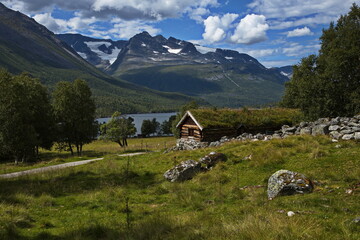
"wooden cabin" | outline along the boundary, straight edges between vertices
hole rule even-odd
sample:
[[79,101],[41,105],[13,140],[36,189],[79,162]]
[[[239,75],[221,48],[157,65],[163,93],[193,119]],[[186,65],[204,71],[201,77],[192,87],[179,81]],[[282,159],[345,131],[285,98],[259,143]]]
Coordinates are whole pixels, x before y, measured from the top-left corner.
[[265,108],[263,109],[196,109],[186,112],[176,127],[180,130],[180,138],[185,139],[193,139],[197,141],[207,142],[218,141],[222,136],[233,137],[238,136],[245,132],[252,133],[266,133],[280,129],[282,125],[289,125],[299,116],[300,112],[295,109]]
[[244,132],[244,128],[243,125],[239,125],[237,128],[229,127],[210,127],[206,128],[202,126],[189,110],[188,110],[179,122],[176,127],[180,129],[180,138],[187,139],[193,139],[197,141],[208,142],[215,141],[219,140],[222,136],[234,137]]

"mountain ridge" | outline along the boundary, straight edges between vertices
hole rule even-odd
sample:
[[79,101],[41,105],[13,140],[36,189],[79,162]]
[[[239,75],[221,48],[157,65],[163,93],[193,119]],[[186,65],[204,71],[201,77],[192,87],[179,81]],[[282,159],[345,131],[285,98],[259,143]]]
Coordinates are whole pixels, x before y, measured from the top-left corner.
[[[269,69],[264,66],[256,59],[247,54],[228,49],[212,48],[205,47],[172,37],[166,38],[161,35],[151,36],[147,31],[135,35],[126,42],[113,63],[102,70],[116,78],[120,79],[160,91],[179,93],[201,98],[215,106],[222,107],[260,106],[271,104],[280,100],[284,90],[284,83],[289,80],[287,73],[280,69],[274,68]],[[73,45],[74,41],[67,44]]]
[[159,112],[176,110],[180,106],[185,103],[195,99],[184,95],[156,91],[118,79],[111,77],[93,66],[83,59],[80,55],[64,42],[58,39],[54,34],[45,27],[39,24],[34,20],[21,13],[7,8],[0,2],[0,66],[14,74],[18,74],[22,72],[27,72],[38,79],[52,90],[58,81],[72,81],[78,78],[86,80],[92,90],[97,106],[98,112],[98,116],[109,116],[115,111],[120,111],[124,113],[129,113],[159,111]]

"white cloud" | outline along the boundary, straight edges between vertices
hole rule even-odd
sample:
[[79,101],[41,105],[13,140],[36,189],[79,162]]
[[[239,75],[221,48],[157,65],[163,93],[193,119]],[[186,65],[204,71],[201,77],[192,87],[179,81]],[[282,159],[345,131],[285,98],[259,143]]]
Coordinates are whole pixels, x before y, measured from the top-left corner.
[[53,18],[51,14],[49,13],[46,13],[42,14],[38,14],[33,17],[37,22],[45,26],[50,30],[54,32],[63,32],[69,30],[67,27],[67,23],[65,20],[57,19]]
[[75,0],[77,1],[67,0],[3,0],[2,2],[7,6],[11,8],[25,13],[31,15],[38,14],[39,12],[46,13],[51,12],[56,7],[63,10],[78,11],[80,16],[88,18],[95,17],[102,20],[114,17],[120,18],[126,20],[160,20],[168,18],[180,17],[185,14],[191,13],[197,9],[202,8],[206,10],[210,7],[218,7],[219,5],[218,0]]
[[199,8],[193,9],[188,13],[189,17],[194,20],[198,23],[202,23],[204,20],[203,16],[207,15],[211,14],[210,13],[209,9],[204,8],[200,7]]
[[266,31],[269,29],[269,25],[266,23],[266,19],[265,16],[261,15],[250,14],[250,15],[245,16],[239,23],[234,33],[230,38],[231,41],[235,43],[250,44],[258,43],[267,39],[266,35]]
[[351,6],[353,2],[359,2],[359,0],[342,0],[340,4],[338,0],[286,0],[288,1],[280,0],[253,0],[248,6],[253,11],[259,14],[264,14],[267,18],[271,29],[282,29],[301,26],[303,25],[314,26],[322,24],[327,24],[332,21],[336,21],[341,14],[346,14]]
[[249,55],[255,58],[263,57],[268,56],[270,56],[278,52],[278,50],[276,49],[259,49],[257,50],[250,50],[246,52]]
[[123,14],[124,16],[117,16],[121,18],[127,19],[131,16],[125,16],[125,12],[126,13],[131,13],[132,19],[140,18],[147,19],[152,19],[161,20],[161,19],[178,17],[185,13],[194,11],[197,9],[205,9],[208,7],[214,7],[219,5],[217,0],[162,0],[129,0],[125,1],[111,0],[93,0],[91,6],[93,10],[98,12],[102,11],[106,11],[111,9]]
[[106,32],[107,33],[117,38],[126,39],[128,39],[132,37],[136,34],[141,32],[146,31],[151,35],[155,35],[160,34],[161,30],[143,21],[139,20],[129,21],[125,21],[120,19],[116,19],[112,21],[114,24],[113,28]]
[[221,17],[217,16],[209,16],[204,22],[205,27],[205,31],[202,35],[205,41],[212,43],[218,42],[223,40],[226,38],[227,34],[227,30],[231,28],[231,25],[234,21],[239,15],[235,14],[228,13]]
[[354,1],[355,0],[342,0],[341,3],[337,0],[286,0],[288,1],[280,0],[253,0],[248,6],[253,9],[262,14],[266,15],[267,18],[283,18],[307,16],[313,14],[318,14],[320,13],[326,15],[338,16],[340,14],[348,12],[349,8]]
[[304,25],[315,26],[319,24],[328,24],[332,21],[334,21],[334,17],[329,16],[319,15],[320,14],[310,17],[301,18],[297,20],[288,20],[290,21],[284,20],[270,20],[270,28],[275,30],[278,29],[284,29],[292,27],[296,27]]
[[277,60],[272,61],[268,61],[268,60],[261,61],[261,65],[262,63],[265,67],[269,68],[276,67],[280,67],[290,65],[294,65],[298,63],[300,61],[297,59],[287,59],[285,60],[281,60],[275,61]]
[[282,49],[282,53],[286,55],[287,56],[294,57],[298,57],[311,54],[315,54],[320,49],[320,45],[318,44],[301,45],[298,43],[291,43],[289,47],[286,47]]
[[68,20],[58,19],[54,18],[50,13],[44,13],[42,14],[36,14],[36,15],[32,17],[39,23],[45,26],[50,30],[57,33],[72,32],[78,32],[82,30],[90,30],[94,27],[90,25],[96,22],[96,18],[86,18],[74,17]]
[[309,28],[308,27],[304,27],[302,28],[298,28],[291,31],[287,32],[287,37],[298,37],[302,36],[313,35],[313,34]]

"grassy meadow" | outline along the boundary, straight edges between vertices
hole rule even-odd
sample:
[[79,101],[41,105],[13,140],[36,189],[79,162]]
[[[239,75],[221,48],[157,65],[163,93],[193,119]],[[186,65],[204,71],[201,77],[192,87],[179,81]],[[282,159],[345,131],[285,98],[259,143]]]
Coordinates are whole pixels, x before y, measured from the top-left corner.
[[40,149],[41,154],[39,159],[35,162],[25,163],[20,163],[16,165],[14,162],[0,163],[0,174],[2,174],[26,170],[65,163],[102,157],[109,154],[120,154],[132,152],[153,151],[158,151],[163,150],[175,145],[176,141],[175,137],[158,137],[154,138],[132,138],[128,139],[128,147],[120,147],[117,143],[98,140],[83,146],[83,155],[80,157],[76,156],[76,152],[73,157],[70,152],[62,151],[61,152],[57,151],[55,147],[50,151]]
[[[14,179],[0,179],[0,239],[187,239],[348,239],[360,239],[360,225],[352,221],[360,215],[360,144],[353,141],[334,143],[326,137],[296,136],[281,140],[228,143],[220,147],[203,149],[194,151],[181,151],[164,154],[160,151],[132,157],[119,157],[117,147],[107,143],[99,142],[87,146],[86,151],[94,153],[107,153],[104,160],[72,168]],[[303,173],[315,181],[316,185],[314,192],[310,194],[279,197],[269,202],[266,193],[267,178],[278,169],[286,169]],[[228,158],[227,162],[219,164],[210,171],[199,174],[191,180],[181,183],[169,183],[162,177],[165,171],[181,161],[189,159],[197,160],[212,151],[217,151],[226,154]],[[151,138],[153,142],[158,141],[158,151],[163,149],[163,141]],[[292,211],[296,214],[291,217],[286,216],[288,211]],[[252,158],[248,160],[241,160],[251,154]]]

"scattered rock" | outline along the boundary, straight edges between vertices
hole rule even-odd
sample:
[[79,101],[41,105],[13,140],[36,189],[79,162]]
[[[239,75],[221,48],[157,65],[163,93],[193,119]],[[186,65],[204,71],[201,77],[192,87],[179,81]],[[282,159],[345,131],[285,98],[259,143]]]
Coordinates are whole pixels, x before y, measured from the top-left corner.
[[360,224],[360,217],[355,217],[357,218],[353,219],[353,222],[357,224]]
[[209,145],[209,147],[216,147],[221,145],[221,142],[219,141],[215,141],[217,142],[211,142]]
[[173,150],[193,150],[198,149],[205,148],[209,146],[209,143],[205,142],[200,142],[193,139],[178,139],[176,145]]
[[268,181],[268,187],[267,191],[268,197],[271,200],[277,196],[290,195],[301,193],[299,194],[305,193],[309,193],[313,191],[314,187],[312,181],[300,173],[293,172],[288,170],[279,170],[270,177]]
[[188,180],[193,178],[197,173],[201,171],[201,165],[199,162],[192,160],[188,160],[182,162],[178,165],[167,171],[164,174],[165,179],[166,179],[172,182],[176,182]]
[[295,132],[297,128],[295,127],[290,127],[287,125],[283,125],[281,130],[283,134],[288,133],[295,133]]
[[205,165],[205,169],[210,169],[214,166],[219,162],[225,162],[227,159],[226,155],[222,153],[212,152],[211,153],[201,158],[200,159],[199,161],[200,163]]
[[319,124],[321,125],[315,125],[312,129],[312,135],[314,136],[321,135],[325,135],[329,133],[329,129],[328,125],[324,124]]
[[354,139],[354,134],[346,134],[344,135],[343,135],[342,139],[345,140],[349,140]]
[[305,128],[301,128],[299,133],[301,134],[299,135],[308,135],[312,134],[312,129],[309,127],[303,127]]
[[360,132],[356,132],[354,135],[354,139],[356,140],[360,140]]
[[345,130],[341,130],[340,133],[345,135],[346,134],[351,134],[354,132],[350,129],[343,129]]
[[345,193],[350,195],[351,194],[353,193],[353,190],[351,189],[346,189]]
[[281,136],[280,135],[275,133],[276,134],[273,134],[272,138],[275,139],[281,139]]
[[332,133],[331,131],[329,135],[333,138],[336,139],[340,139],[342,136],[342,134],[336,131],[332,131]]
[[292,211],[288,211],[287,214],[287,216],[291,217],[295,215],[296,214]]
[[252,154],[249,155],[244,157],[242,160],[251,160],[252,158]]
[[340,130],[340,126],[336,125],[332,125],[330,126],[329,127],[329,131],[336,131]]

